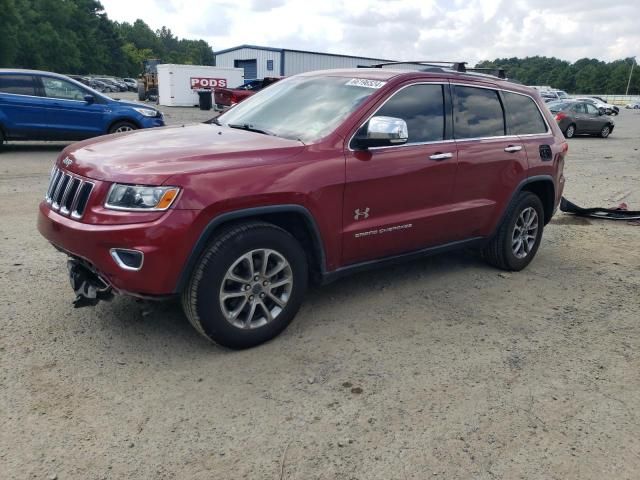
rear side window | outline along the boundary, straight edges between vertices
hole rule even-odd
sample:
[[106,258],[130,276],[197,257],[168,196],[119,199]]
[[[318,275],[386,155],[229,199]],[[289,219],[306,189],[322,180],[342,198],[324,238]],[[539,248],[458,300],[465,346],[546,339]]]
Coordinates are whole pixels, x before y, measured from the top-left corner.
[[547,127],[535,102],[531,97],[508,92],[503,93],[506,108],[509,113],[508,120],[510,133],[518,135],[541,134],[547,132]]
[[412,85],[400,90],[387,101],[375,115],[394,117],[402,119],[407,123],[409,137],[407,143],[415,143],[437,141],[443,140],[445,125],[443,87],[437,84],[422,84],[418,85]]
[[25,95],[36,96],[33,77],[29,75],[0,75],[0,92],[5,93]]
[[454,104],[454,131],[456,139],[492,137],[505,135],[504,112],[497,91],[489,89],[461,86],[455,86]]

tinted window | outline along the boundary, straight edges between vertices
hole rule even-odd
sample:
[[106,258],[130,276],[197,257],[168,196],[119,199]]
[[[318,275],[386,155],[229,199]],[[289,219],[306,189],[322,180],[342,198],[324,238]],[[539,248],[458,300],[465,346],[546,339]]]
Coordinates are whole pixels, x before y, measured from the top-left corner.
[[48,77],[42,77],[42,81],[46,97],[72,100],[77,100],[82,101],[86,93],[79,87],[69,82],[60,79]]
[[505,134],[505,130],[503,110],[496,90],[470,87],[455,86],[454,105],[454,129],[455,137],[459,139],[501,136]]
[[510,133],[520,135],[544,133],[547,131],[547,127],[537,106],[532,98],[522,95],[507,92],[503,92],[506,108],[509,113],[509,121]]
[[407,124],[409,138],[407,143],[425,142],[442,140],[444,136],[444,107],[443,90],[441,85],[412,85],[401,90],[390,98],[375,115],[402,118]]
[[7,93],[35,96],[35,89],[33,79],[30,75],[0,75],[0,92]]

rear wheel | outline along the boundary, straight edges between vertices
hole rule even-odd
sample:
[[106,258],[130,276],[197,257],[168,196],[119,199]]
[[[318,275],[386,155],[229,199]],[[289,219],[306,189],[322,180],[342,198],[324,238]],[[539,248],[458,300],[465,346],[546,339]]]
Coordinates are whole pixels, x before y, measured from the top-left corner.
[[576,130],[576,126],[574,124],[570,124],[565,130],[564,134],[566,138],[573,138],[575,134]]
[[111,126],[112,127],[108,130],[110,134],[117,133],[129,132],[130,131],[136,130],[139,128],[137,126],[130,122],[119,122]]
[[611,131],[610,125],[605,125],[601,130],[599,134],[601,138],[606,138],[610,135]]
[[537,251],[542,237],[544,220],[544,213],[542,203],[538,196],[530,192],[519,192],[515,200],[510,206],[501,225],[490,242],[483,250],[483,256],[489,263],[501,269],[511,271],[518,271],[523,269],[531,262]]
[[138,85],[138,90],[137,88],[138,94],[138,99],[141,101],[145,101],[146,99],[146,93],[144,85]]
[[182,296],[183,309],[190,322],[202,335],[219,344],[230,348],[239,349],[252,347],[274,338],[285,329],[297,313],[307,288],[308,278],[308,268],[304,251],[296,239],[286,231],[274,225],[260,222],[251,222],[226,229],[217,236],[202,256]]

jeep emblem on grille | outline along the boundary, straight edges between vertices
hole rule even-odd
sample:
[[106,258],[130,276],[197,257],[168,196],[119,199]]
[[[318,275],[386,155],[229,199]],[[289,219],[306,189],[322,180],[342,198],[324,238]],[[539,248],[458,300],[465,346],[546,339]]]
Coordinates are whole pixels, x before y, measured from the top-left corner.
[[68,157],[64,157],[66,158],[61,162],[67,167],[70,166],[73,162],[73,160]]

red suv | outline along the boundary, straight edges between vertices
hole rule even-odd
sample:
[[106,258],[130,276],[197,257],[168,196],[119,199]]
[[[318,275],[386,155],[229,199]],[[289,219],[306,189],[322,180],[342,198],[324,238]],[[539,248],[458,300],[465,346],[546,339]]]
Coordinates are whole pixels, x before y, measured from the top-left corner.
[[106,136],[68,146],[55,163],[46,197],[39,207],[38,229],[55,247],[69,256],[68,266],[77,306],[91,305],[116,293],[152,298],[180,295],[186,315],[201,335],[233,349],[254,346],[279,334],[292,320],[300,306],[310,281],[323,283],[373,266],[463,247],[478,247],[490,264],[506,270],[519,271],[532,260],[540,244],[543,229],[556,210],[564,187],[563,166],[568,143],[536,90],[488,75],[423,65],[421,71],[374,68],[312,72],[284,79],[229,110],[213,123],[164,128]]

